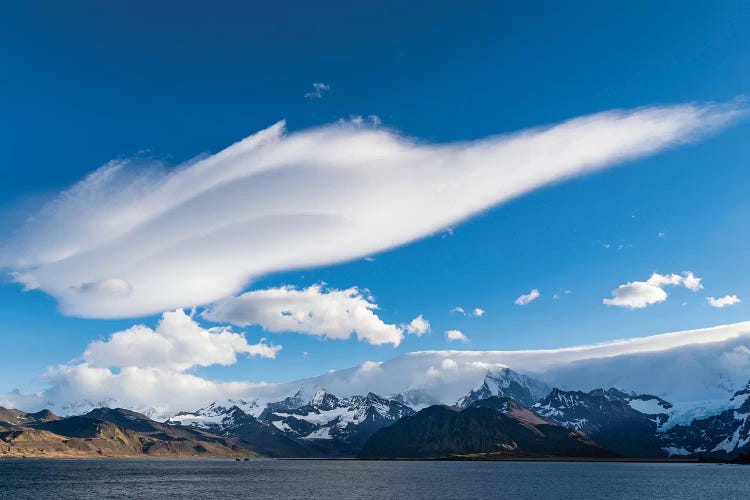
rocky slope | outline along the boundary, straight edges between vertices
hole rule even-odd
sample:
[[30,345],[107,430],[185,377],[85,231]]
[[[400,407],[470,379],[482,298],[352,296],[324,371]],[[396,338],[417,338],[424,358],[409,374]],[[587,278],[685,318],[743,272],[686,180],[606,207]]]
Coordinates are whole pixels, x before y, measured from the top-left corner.
[[29,414],[0,407],[0,417],[4,423],[0,433],[0,457],[132,457],[143,456],[166,457],[244,457],[257,456],[256,452],[249,447],[223,437],[192,429],[178,428],[154,421],[143,415],[128,410],[103,408],[94,410],[85,415],[60,418],[47,411]]
[[471,455],[518,457],[523,456],[616,457],[614,453],[599,446],[583,434],[549,422],[539,417],[512,399],[501,397],[492,397],[477,401],[467,408],[460,408],[441,405],[430,406],[411,416],[403,418],[391,426],[377,431],[365,444],[360,454],[361,458],[435,458]]

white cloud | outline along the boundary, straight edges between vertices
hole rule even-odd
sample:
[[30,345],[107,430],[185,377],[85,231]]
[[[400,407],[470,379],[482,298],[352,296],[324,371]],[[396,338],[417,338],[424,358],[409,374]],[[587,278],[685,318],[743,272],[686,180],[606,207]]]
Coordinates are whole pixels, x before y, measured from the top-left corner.
[[160,419],[180,411],[196,409],[212,401],[243,397],[251,392],[262,394],[264,390],[273,388],[272,384],[241,382],[221,382],[210,380],[188,373],[166,369],[131,366],[122,367],[116,372],[106,368],[96,368],[83,363],[78,365],[62,365],[51,368],[46,375],[52,386],[41,394],[30,408],[41,408],[46,407],[63,414],[87,412],[93,407],[108,406],[124,407],[148,413]]
[[[113,161],[98,169],[29,218],[0,249],[0,265],[57,299],[64,314],[86,317],[131,317],[211,303],[242,291],[254,279],[272,272],[328,265],[368,256],[442,231],[489,208],[549,184],[586,174],[695,139],[728,123],[743,111],[731,106],[684,105],[609,112],[573,119],[561,124],[467,142],[428,144],[402,136],[391,130],[341,123],[286,134],[283,121],[213,155],[169,169],[156,162],[149,164],[142,159]],[[129,293],[80,293],[83,284],[120,283]]]
[[540,297],[540,292],[536,289],[532,289],[528,294],[524,294],[515,299],[514,303],[517,305],[526,305]]
[[318,99],[322,98],[324,93],[330,90],[330,86],[328,84],[321,82],[316,82],[312,84],[312,90],[304,94],[305,99]]
[[728,295],[719,298],[709,297],[705,298],[711,306],[717,308],[722,308],[727,306],[736,304],[741,302],[741,299],[736,295]]
[[571,291],[569,290],[562,290],[564,291],[554,293],[552,297],[555,300],[559,300],[563,295],[567,295],[571,293]]
[[156,329],[152,329],[144,325],[136,325],[126,330],[114,333],[105,341],[95,341],[89,344],[82,357],[88,366],[96,368],[122,367],[127,366],[184,371],[195,366],[230,365],[236,363],[238,354],[245,354],[273,359],[282,347],[263,343],[249,344],[243,335],[231,332],[228,328],[203,328],[181,310],[164,313]]
[[703,288],[700,278],[696,277],[692,272],[686,272],[681,275],[676,274],[662,275],[654,272],[647,281],[636,281],[621,285],[611,292],[613,299],[603,299],[603,303],[607,305],[636,309],[640,309],[652,304],[664,302],[667,298],[667,294],[662,287],[669,286],[682,286],[694,292]]
[[[212,305],[203,313],[203,317],[211,321],[232,323],[239,326],[259,325],[270,332],[294,332],[336,339],[348,339],[354,332],[359,339],[377,345],[389,343],[398,346],[403,338],[403,330],[397,325],[384,323],[374,312],[378,307],[370,296],[365,295],[361,290],[355,287],[344,290],[324,290],[321,285],[314,285],[304,289],[299,289],[289,286],[247,292],[239,296],[226,298]],[[415,328],[421,325],[420,316],[410,323]]]
[[484,315],[486,311],[480,308],[475,308],[468,313],[463,307],[458,306],[450,309],[449,313],[454,314],[459,314],[465,316],[469,316],[480,317]]
[[460,342],[465,343],[469,341],[468,337],[464,335],[461,331],[453,329],[455,330],[448,330],[444,333],[448,342],[452,342],[456,341]]
[[408,324],[403,327],[407,333],[417,335],[415,336],[420,336],[430,331],[430,325],[429,321],[425,320],[421,314],[415,318]]
[[107,340],[91,342],[85,350],[80,363],[54,366],[49,369],[45,376],[51,387],[35,395],[28,395],[19,400],[31,408],[51,407],[60,413],[77,413],[88,411],[91,407],[115,405],[149,412],[158,417],[186,409],[195,409],[213,400],[240,397],[251,391],[261,391],[274,386],[263,383],[213,381],[185,372],[193,367],[234,364],[240,354],[274,359],[282,347],[265,344],[262,340],[256,344],[249,344],[243,334],[234,333],[227,328],[203,328],[182,310],[164,313],[156,328],[138,325],[111,335]]
[[51,404],[55,412],[66,413],[65,404],[74,403],[101,406],[100,402],[139,410],[153,408],[160,418],[181,410],[198,408],[212,401],[233,398],[278,401],[304,387],[324,387],[335,394],[343,396],[373,392],[377,394],[397,394],[416,389],[430,401],[451,404],[481,383],[488,370],[505,366],[540,379],[552,386],[568,389],[589,390],[599,387],[620,387],[629,391],[657,393],[669,401],[683,402],[712,400],[725,401],[750,378],[750,321],[734,324],[558,349],[507,351],[481,351],[453,350],[412,352],[384,362],[367,362],[351,369],[329,371],[316,377],[277,384],[237,382],[215,382],[183,372],[156,368],[122,367],[118,373],[105,368],[95,368],[84,364],[53,368],[48,375],[52,387],[35,394],[0,393],[0,406],[36,411]]

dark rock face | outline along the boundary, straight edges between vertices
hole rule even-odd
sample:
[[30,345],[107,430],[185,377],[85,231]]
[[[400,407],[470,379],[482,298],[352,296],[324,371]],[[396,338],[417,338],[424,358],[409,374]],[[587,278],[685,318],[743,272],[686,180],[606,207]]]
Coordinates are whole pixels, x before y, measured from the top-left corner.
[[601,447],[582,434],[543,420],[518,403],[508,398],[488,398],[464,409],[439,405],[429,407],[413,415],[401,419],[392,426],[378,430],[365,444],[360,454],[360,458],[434,458],[467,455],[537,456],[603,457],[615,457],[615,454]]
[[[654,396],[629,394],[615,389],[604,390],[599,389],[586,393],[578,391],[563,391],[555,388],[550,394],[532,407],[533,411],[541,417],[568,428],[583,432],[604,447],[624,456],[633,457],[664,457],[659,427],[669,419],[665,411],[671,408],[671,404]],[[633,408],[640,402],[650,402],[656,412],[664,409],[665,413],[644,413]]]

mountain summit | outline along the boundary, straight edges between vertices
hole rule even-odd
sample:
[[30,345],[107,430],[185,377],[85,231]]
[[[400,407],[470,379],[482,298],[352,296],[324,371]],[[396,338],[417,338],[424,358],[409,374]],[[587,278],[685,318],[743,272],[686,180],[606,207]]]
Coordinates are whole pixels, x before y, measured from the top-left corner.
[[549,393],[551,389],[544,382],[528,376],[520,374],[507,367],[489,371],[485,377],[481,385],[457,401],[456,406],[462,408],[471,406],[474,402],[496,396],[511,398],[525,406],[531,406]]

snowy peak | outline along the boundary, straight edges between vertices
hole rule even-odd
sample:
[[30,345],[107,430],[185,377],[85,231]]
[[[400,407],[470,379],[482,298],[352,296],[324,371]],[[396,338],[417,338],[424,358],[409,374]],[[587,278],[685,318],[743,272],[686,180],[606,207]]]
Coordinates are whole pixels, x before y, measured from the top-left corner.
[[321,445],[321,441],[330,441],[326,446],[333,447],[344,453],[353,452],[377,429],[390,425],[399,419],[415,413],[410,407],[395,399],[384,398],[371,392],[364,396],[358,395],[340,398],[321,389],[314,396],[309,403],[298,408],[263,412],[262,419],[276,428],[295,438],[310,441],[314,441]]
[[207,429],[225,435],[246,435],[251,429],[257,437],[259,432],[285,436],[292,442],[315,448],[318,454],[343,455],[353,456],[368,437],[379,428],[390,425],[401,418],[415,413],[410,407],[395,399],[385,398],[371,392],[363,396],[339,397],[322,388],[317,388],[305,403],[305,394],[310,395],[307,387],[301,387],[295,394],[280,401],[270,402],[231,400],[216,402],[193,412],[183,412],[170,418],[168,423]]
[[205,407],[191,412],[181,412],[169,418],[166,423],[178,425],[197,427],[205,429],[211,429],[215,431],[221,429],[234,425],[236,420],[247,416],[258,417],[265,407],[260,401],[255,400],[229,399],[222,401],[216,401],[211,403]]
[[321,388],[316,391],[313,397],[310,402],[310,405],[319,409],[326,410],[331,410],[339,406],[339,400],[336,396]]
[[496,396],[512,398],[525,406],[531,406],[545,396],[550,393],[550,388],[544,383],[526,375],[520,374],[507,367],[489,371],[485,377],[481,385],[462,398],[457,401],[456,406],[463,408],[471,406],[474,402]]

